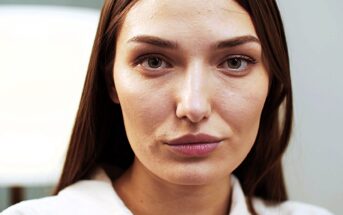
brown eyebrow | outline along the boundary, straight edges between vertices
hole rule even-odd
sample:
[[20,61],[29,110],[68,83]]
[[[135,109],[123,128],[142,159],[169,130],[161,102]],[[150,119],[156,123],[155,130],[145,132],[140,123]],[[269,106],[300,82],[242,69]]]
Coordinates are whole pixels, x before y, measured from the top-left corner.
[[228,48],[242,45],[246,43],[249,43],[254,42],[260,44],[260,40],[254,36],[250,35],[245,35],[247,36],[241,36],[233,38],[227,40],[221,41],[217,43],[216,48],[220,49],[224,48]]
[[[128,40],[128,42],[144,43],[163,48],[173,49],[177,49],[179,47],[178,46],[177,42],[172,41],[163,39],[155,36],[141,35],[140,36],[136,36]],[[260,43],[259,39],[254,36],[250,35],[244,35],[246,36],[241,36],[232,38],[218,42],[214,47],[218,49],[228,48],[242,45],[246,43],[255,42],[259,44],[261,44]]]
[[176,49],[178,48],[178,44],[175,42],[167,40],[158,37],[152,36],[142,35],[140,36],[136,36],[128,40],[128,42],[133,42],[144,43],[159,47],[163,48]]

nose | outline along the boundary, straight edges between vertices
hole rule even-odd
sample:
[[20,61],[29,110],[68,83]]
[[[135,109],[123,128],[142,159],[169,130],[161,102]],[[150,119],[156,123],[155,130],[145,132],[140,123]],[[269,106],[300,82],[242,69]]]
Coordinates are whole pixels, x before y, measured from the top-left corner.
[[176,110],[176,116],[181,119],[186,119],[193,123],[198,123],[205,119],[209,117],[211,113],[210,91],[209,80],[204,69],[200,66],[195,66],[189,69],[185,72],[180,85],[180,89],[178,89],[178,98]]

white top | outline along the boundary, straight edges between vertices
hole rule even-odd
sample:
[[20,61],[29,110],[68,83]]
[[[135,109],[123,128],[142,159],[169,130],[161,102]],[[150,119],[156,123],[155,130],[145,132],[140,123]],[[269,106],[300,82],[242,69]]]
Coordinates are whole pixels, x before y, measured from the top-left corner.
[[[113,188],[110,178],[108,177],[103,169],[98,169],[92,178],[92,180],[82,180],[74,184],[67,187],[58,193],[58,195],[35,200],[30,200],[22,202],[10,207],[1,213],[1,215],[47,215],[76,215],[80,214],[85,215],[134,215],[125,205]],[[331,213],[324,209],[315,206],[302,203],[287,201],[277,206],[268,206],[261,200],[257,198],[254,198],[253,203],[258,214],[265,215],[332,215]],[[229,215],[249,215],[249,213],[244,194],[240,184],[236,177],[231,176],[232,196],[231,210]]]

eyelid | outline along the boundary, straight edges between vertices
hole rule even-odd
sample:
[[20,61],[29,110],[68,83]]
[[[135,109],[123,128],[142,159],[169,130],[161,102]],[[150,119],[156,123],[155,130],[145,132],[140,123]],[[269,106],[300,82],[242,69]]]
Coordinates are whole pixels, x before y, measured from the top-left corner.
[[226,56],[222,62],[225,62],[227,60],[236,58],[243,59],[247,61],[252,64],[256,64],[257,62],[255,58],[242,54],[234,54],[236,55],[232,55]]

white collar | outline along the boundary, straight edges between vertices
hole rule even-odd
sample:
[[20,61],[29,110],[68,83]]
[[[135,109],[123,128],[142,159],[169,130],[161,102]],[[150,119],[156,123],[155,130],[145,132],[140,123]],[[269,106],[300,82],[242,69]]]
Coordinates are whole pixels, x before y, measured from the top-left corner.
[[[93,207],[101,207],[102,211],[105,210],[113,214],[113,213],[123,215],[131,215],[133,214],[126,206],[115,190],[113,188],[111,180],[106,173],[102,168],[97,168],[95,172],[91,175],[91,180],[82,180],[68,187],[61,191],[58,195],[60,196],[73,194],[78,193],[80,201],[87,195],[87,202],[93,202]],[[247,206],[246,199],[240,184],[237,178],[233,175],[231,175],[231,193],[232,191],[231,200],[231,204],[230,211],[229,215],[235,215],[250,214]]]

